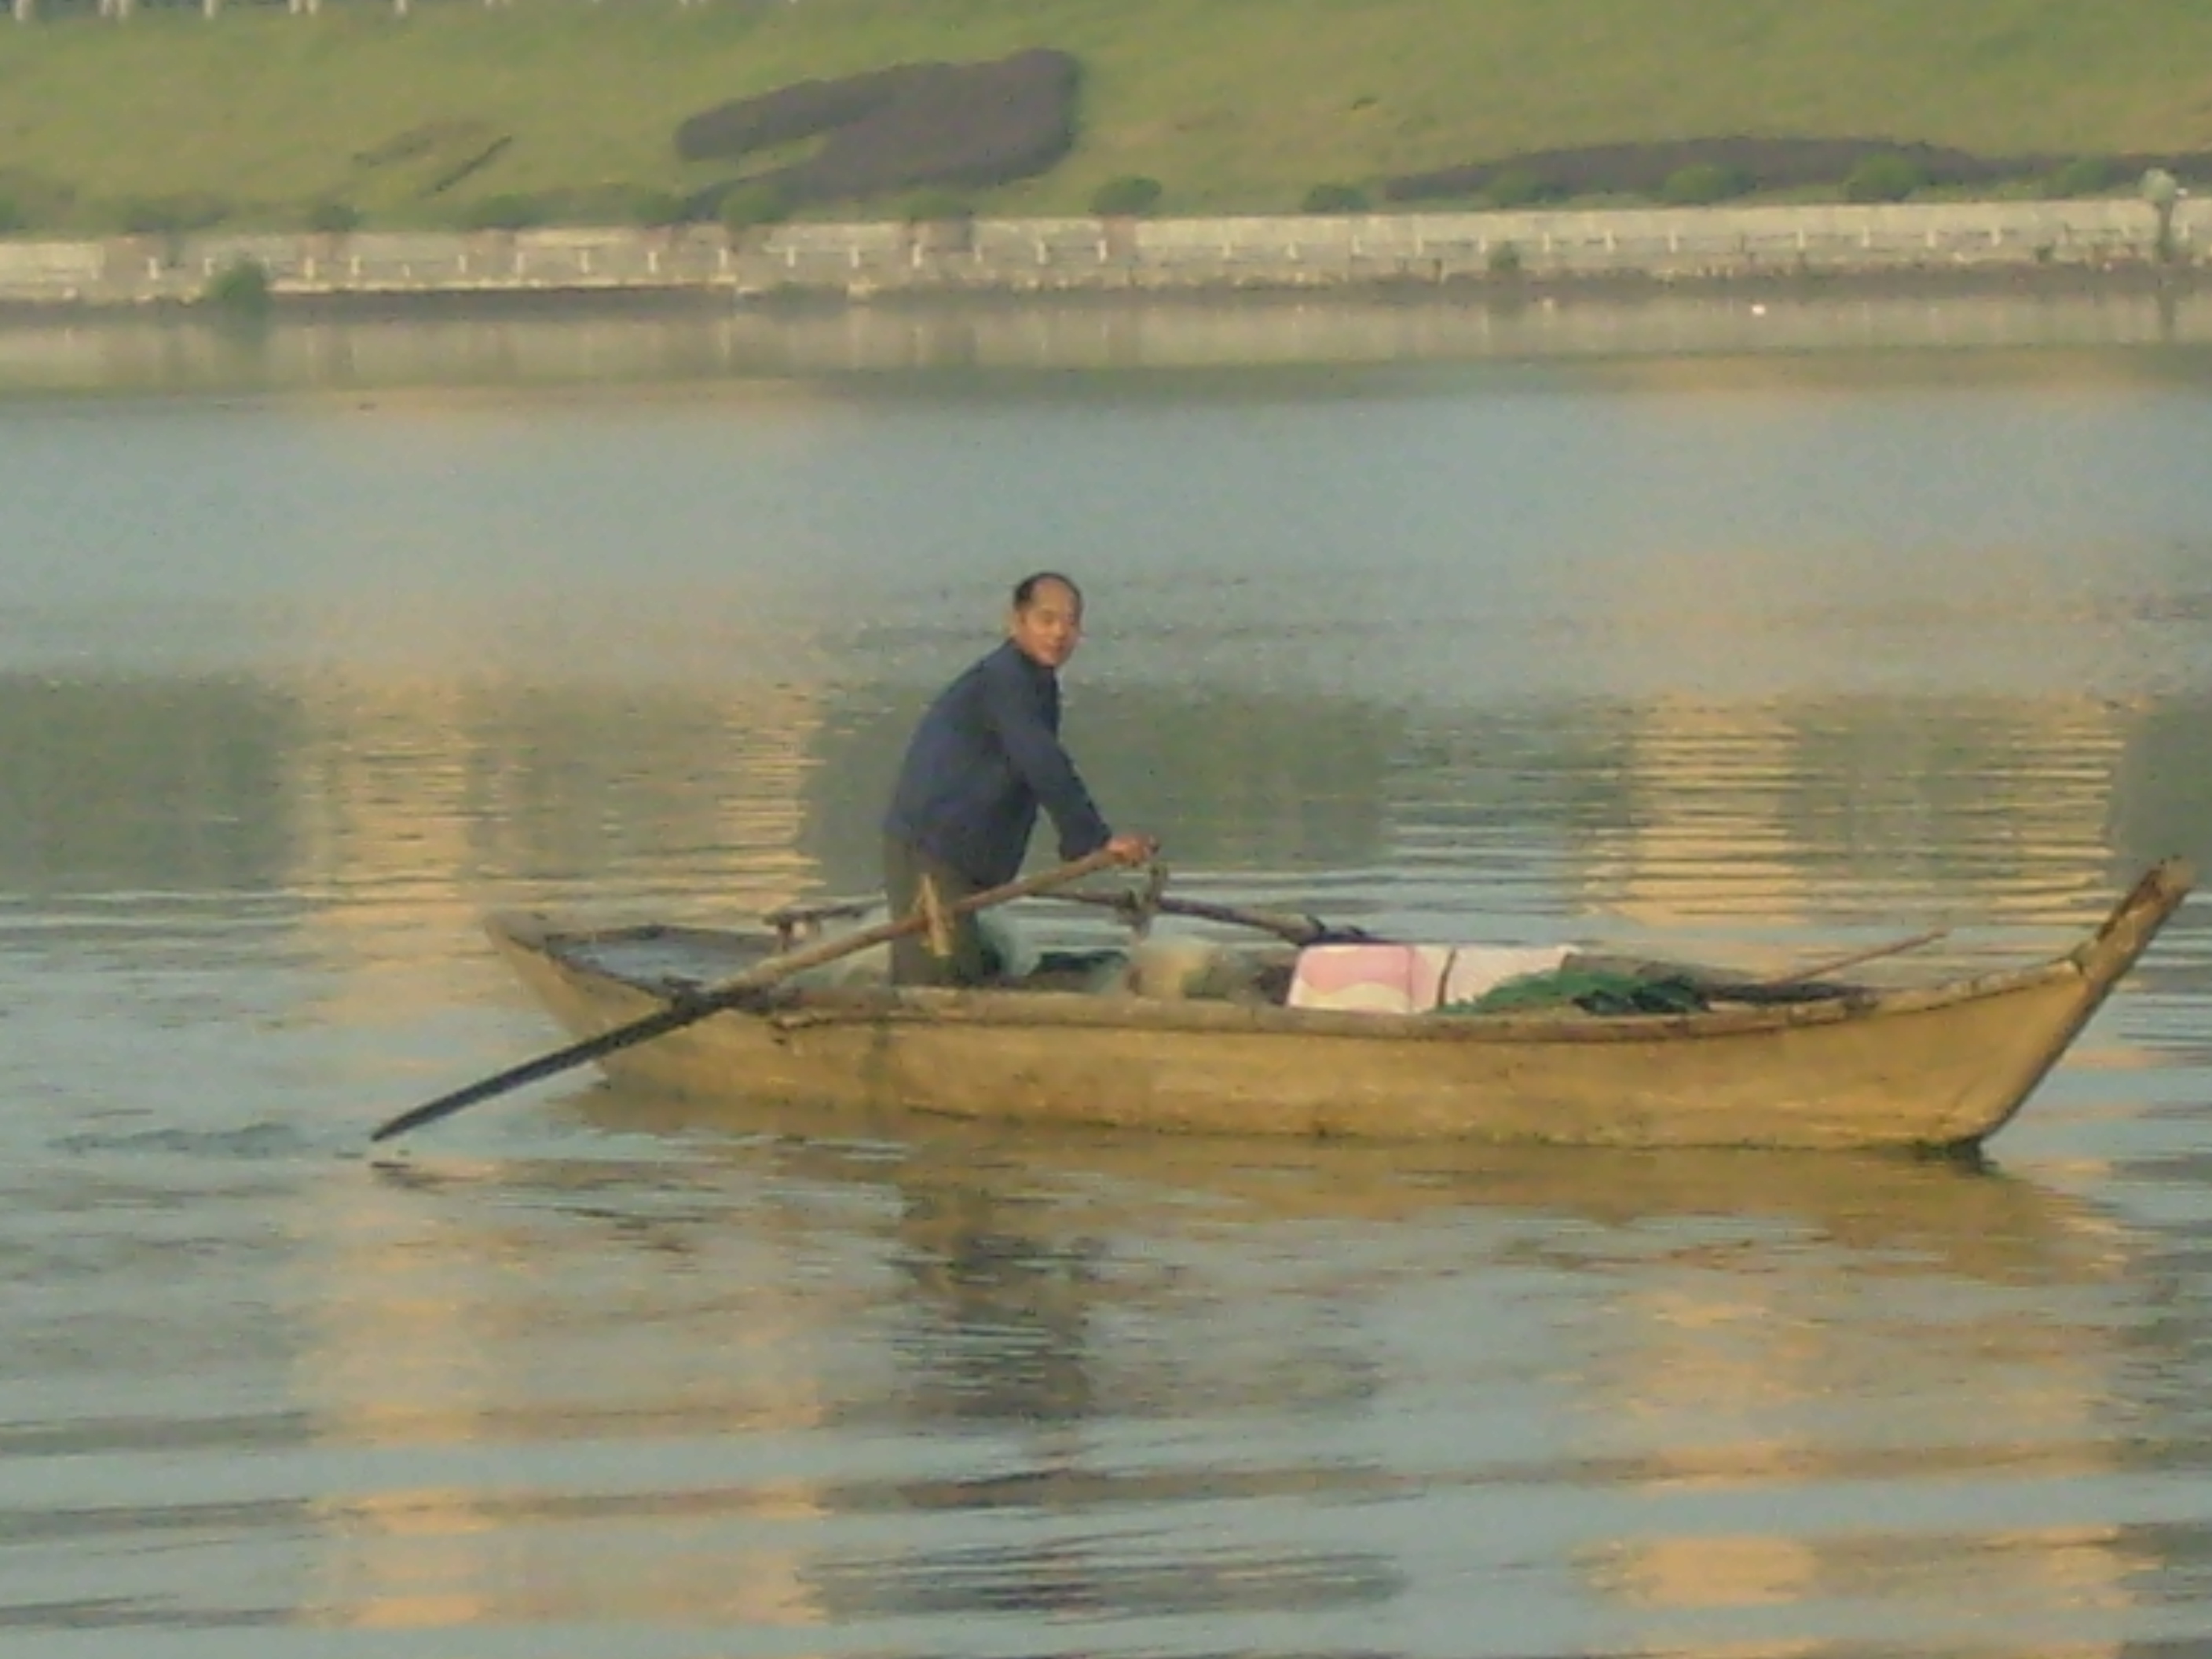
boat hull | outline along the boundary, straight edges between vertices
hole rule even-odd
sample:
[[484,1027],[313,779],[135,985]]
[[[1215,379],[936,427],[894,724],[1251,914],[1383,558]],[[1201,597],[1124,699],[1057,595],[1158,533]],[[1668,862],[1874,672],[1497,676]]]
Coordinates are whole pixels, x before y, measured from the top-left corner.
[[[2018,972],[1900,991],[1863,990],[1820,1000],[1675,1015],[1384,1016],[1056,991],[795,991],[767,1013],[726,1011],[602,1060],[609,1074],[684,1094],[1162,1131],[1419,1140],[1453,1139],[1635,1147],[1972,1148],[2008,1121],[2188,891],[2187,869],[2172,861],[2148,872],[2097,931],[2069,954]],[[594,969],[575,943],[607,935],[566,934],[538,918],[499,917],[489,931],[525,982],[571,1033],[592,1037],[665,1006],[653,987]]]

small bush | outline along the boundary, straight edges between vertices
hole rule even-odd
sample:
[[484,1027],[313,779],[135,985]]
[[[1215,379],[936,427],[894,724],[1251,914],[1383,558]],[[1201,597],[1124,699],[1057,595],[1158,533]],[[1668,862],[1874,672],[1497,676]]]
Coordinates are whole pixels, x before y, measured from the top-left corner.
[[1670,173],[1662,185],[1661,198],[1668,204],[1678,206],[1704,206],[1735,198],[1749,193],[1756,182],[1744,170],[1716,163],[1704,162],[1685,166]]
[[1486,257],[1486,267],[1490,275],[1495,277],[1513,277],[1520,275],[1524,266],[1518,246],[1510,240],[1491,246]]
[[723,195],[716,209],[716,217],[726,230],[735,234],[755,227],[779,223],[789,216],[789,204],[781,191],[774,185],[764,182],[750,182],[736,185]]
[[1313,186],[1306,192],[1302,204],[1302,212],[1312,215],[1337,215],[1365,213],[1369,209],[1369,201],[1364,191],[1356,185],[1339,182],[1324,182]]
[[14,210],[15,228],[20,230],[57,225],[66,220],[76,199],[74,188],[27,169],[0,165],[0,198]]
[[30,218],[20,204],[11,198],[0,197],[0,236],[16,234],[31,228]]
[[271,285],[268,270],[259,261],[248,258],[237,258],[210,277],[202,295],[204,301],[234,317],[257,317],[267,312],[271,301]]
[[1482,191],[1483,198],[1492,208],[1510,210],[1529,206],[1546,199],[1554,192],[1539,176],[1525,169],[1508,167],[1500,171],[1491,179]]
[[2116,184],[2115,169],[2106,157],[2086,155],[2072,160],[2052,173],[2048,181],[2047,192],[2051,198],[2066,198],[2098,195],[2110,190]]
[[116,227],[126,235],[178,235],[213,228],[229,216],[230,204],[220,198],[204,194],[187,194],[170,197],[127,198],[117,204],[114,210]]
[[965,198],[955,192],[939,187],[926,187],[911,192],[901,204],[899,216],[908,224],[965,221],[973,217],[973,208]]
[[676,192],[663,189],[645,188],[629,193],[628,204],[629,215],[635,224],[647,228],[664,228],[683,222],[687,216],[684,201]]
[[306,217],[307,228],[311,232],[322,234],[342,235],[349,234],[359,228],[363,216],[360,210],[350,203],[335,199],[318,200],[309,206]]
[[477,231],[518,231],[544,223],[547,216],[544,204],[527,194],[510,192],[485,197],[467,205],[462,216],[463,228]]
[[1853,167],[1843,184],[1843,198],[1855,204],[1904,202],[1929,182],[1925,169],[1912,158],[1892,151],[1867,156]]
[[1090,201],[1092,215],[1102,217],[1137,216],[1151,213],[1158,205],[1164,193],[1159,180],[1144,176],[1123,176],[1107,180],[1097,188]]

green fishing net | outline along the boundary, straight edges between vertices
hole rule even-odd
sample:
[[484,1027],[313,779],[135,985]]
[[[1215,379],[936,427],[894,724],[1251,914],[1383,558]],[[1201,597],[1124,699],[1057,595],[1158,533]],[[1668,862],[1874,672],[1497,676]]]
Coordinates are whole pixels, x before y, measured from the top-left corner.
[[1596,1014],[1660,1014],[1701,1012],[1710,1005],[1692,979],[1681,975],[1647,975],[1570,967],[1524,975],[1504,981],[1477,998],[1441,1005],[1435,1012],[1449,1014],[1484,1014],[1553,1011],[1571,1006]]

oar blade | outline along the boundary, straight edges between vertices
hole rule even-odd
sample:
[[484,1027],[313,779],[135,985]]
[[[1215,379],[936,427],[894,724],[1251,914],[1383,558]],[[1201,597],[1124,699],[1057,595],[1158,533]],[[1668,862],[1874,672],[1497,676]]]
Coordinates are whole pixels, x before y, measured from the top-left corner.
[[570,1069],[611,1053],[658,1036],[692,1023],[720,1006],[735,1005],[738,996],[676,1004],[654,1015],[540,1056],[425,1103],[386,1121],[371,1133],[371,1142],[380,1142],[442,1118],[477,1103]]

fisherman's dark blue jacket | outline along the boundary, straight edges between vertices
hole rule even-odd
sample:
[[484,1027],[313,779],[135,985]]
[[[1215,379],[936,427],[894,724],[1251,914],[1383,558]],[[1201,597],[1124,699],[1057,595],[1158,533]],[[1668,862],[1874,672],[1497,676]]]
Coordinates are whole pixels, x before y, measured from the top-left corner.
[[1054,672],[1026,657],[1009,641],[978,660],[941,693],[924,714],[911,739],[884,822],[885,833],[937,858],[983,887],[1011,881],[1019,870],[1042,805],[1057,827],[1062,860],[1079,860],[1105,845],[1111,833],[1058,737],[1060,701]]

